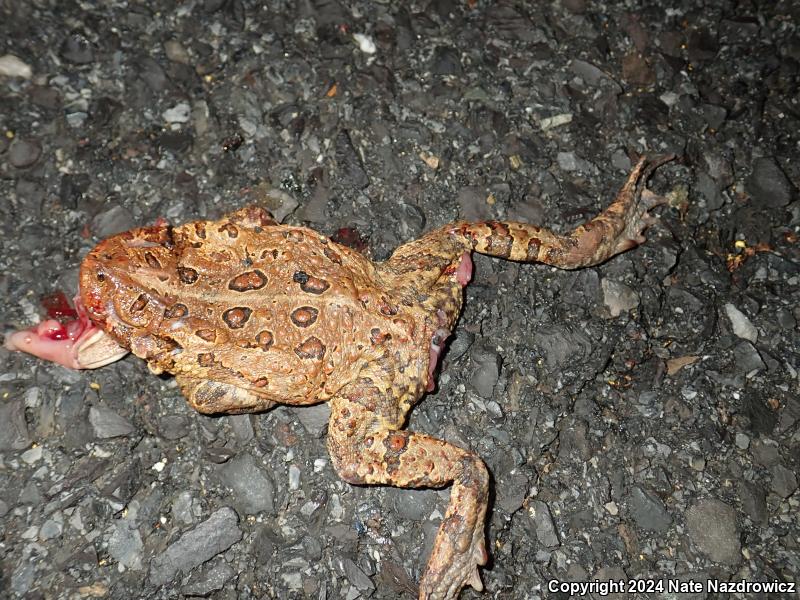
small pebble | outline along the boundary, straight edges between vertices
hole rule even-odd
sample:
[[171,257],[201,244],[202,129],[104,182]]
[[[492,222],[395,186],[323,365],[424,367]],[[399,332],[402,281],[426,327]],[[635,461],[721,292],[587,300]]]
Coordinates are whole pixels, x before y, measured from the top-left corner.
[[608,309],[610,315],[614,318],[625,312],[635,309],[639,304],[639,296],[633,289],[626,285],[618,282],[613,281],[604,277],[601,281],[601,285],[603,292],[603,302]]
[[25,451],[21,456],[22,460],[28,464],[33,464],[41,459],[43,451],[42,446],[38,446]]
[[301,472],[299,468],[292,464],[289,468],[289,489],[293,491],[299,489],[300,485],[300,480]]
[[93,62],[94,58],[93,48],[91,42],[82,35],[77,33],[74,33],[66,37],[61,47],[60,52],[62,58],[71,63],[81,65]]
[[697,471],[702,472],[705,468],[706,462],[703,457],[692,457],[689,462],[691,468]]
[[731,303],[724,304],[725,311],[731,323],[734,334],[753,343],[757,342],[758,336],[758,331],[755,326],[751,323],[747,316]]
[[372,55],[376,53],[377,49],[375,44],[371,37],[364,34],[356,33],[352,35],[358,45],[360,50],[366,54]]
[[189,53],[181,43],[175,40],[167,40],[164,44],[165,53],[168,59],[174,62],[188,65],[191,61]]
[[32,76],[32,68],[26,63],[16,56],[11,54],[7,54],[0,57],[0,76],[17,77],[26,79],[30,79]]
[[169,123],[185,123],[189,120],[191,112],[191,108],[189,104],[185,102],[182,102],[166,110],[162,113],[162,117]]
[[29,167],[35,164],[42,154],[42,148],[40,143],[36,140],[30,140],[18,138],[11,143],[8,154],[8,159],[12,166],[20,169]]

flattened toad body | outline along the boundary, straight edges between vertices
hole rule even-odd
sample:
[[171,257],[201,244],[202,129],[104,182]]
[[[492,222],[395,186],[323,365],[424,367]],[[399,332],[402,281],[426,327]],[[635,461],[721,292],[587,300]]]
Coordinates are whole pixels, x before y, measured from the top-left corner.
[[51,322],[7,337],[6,345],[79,368],[94,368],[130,352],[147,361],[151,371],[173,373],[190,404],[203,413],[238,413],[264,410],[275,403],[301,405],[329,401],[332,408],[327,443],[335,469],[349,483],[438,488],[452,483],[451,499],[420,583],[420,599],[454,600],[465,585],[483,589],[477,567],[487,562],[484,533],[489,477],[483,461],[471,452],[427,435],[403,429],[408,411],[433,385],[437,358],[460,312],[464,287],[472,276],[471,251],[513,260],[573,268],[595,265],[644,241],[642,232],[652,221],[646,210],[665,200],[643,187],[648,174],[666,159],[648,163],[640,159],[614,202],[601,214],[566,236],[520,222],[451,223],[397,249],[387,261],[378,264],[308,228],[278,225],[264,209],[248,206],[217,221],[197,221],[179,226],[161,225],[128,231],[103,241],[85,257],[80,273],[81,325],[72,328],[60,342],[45,334],[57,326]]

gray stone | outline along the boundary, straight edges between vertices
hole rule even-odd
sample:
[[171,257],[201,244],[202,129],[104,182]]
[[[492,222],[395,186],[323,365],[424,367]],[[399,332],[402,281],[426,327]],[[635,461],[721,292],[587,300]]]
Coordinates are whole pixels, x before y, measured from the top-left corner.
[[164,50],[167,57],[170,61],[188,65],[191,61],[189,53],[179,41],[175,40],[167,40],[164,44]]
[[293,408],[292,411],[305,429],[312,435],[318,438],[322,436],[328,423],[330,417],[331,411],[329,404],[324,403],[311,406]]
[[768,515],[765,491],[763,487],[744,480],[740,480],[737,487],[742,509],[756,525],[765,526],[768,521]]
[[18,138],[11,143],[8,153],[8,159],[11,165],[17,168],[26,168],[36,164],[42,153],[42,148],[40,142],[36,140],[30,140]]
[[747,434],[741,433],[737,433],[735,436],[735,442],[736,446],[740,449],[745,450],[750,447],[750,438]]
[[343,184],[354,189],[364,189],[369,185],[370,181],[367,173],[364,168],[360,157],[353,144],[350,136],[348,132],[343,130],[335,137],[335,153],[336,163],[339,170],[339,174],[343,181]]
[[686,514],[687,531],[692,541],[697,548],[715,562],[731,565],[737,565],[741,560],[741,548],[737,523],[737,513],[732,507],[716,499],[706,499],[700,501],[689,509]]
[[446,366],[452,364],[465,354],[471,347],[475,339],[475,335],[463,329],[458,328],[452,337],[448,339],[447,350],[444,358]]
[[798,488],[797,478],[794,472],[780,464],[773,466],[771,470],[772,475],[771,490],[783,499],[787,498],[793,494]]
[[135,429],[129,421],[108,408],[100,406],[92,406],[89,411],[89,420],[93,428],[96,437],[102,439],[127,436],[132,433]]
[[591,162],[579,157],[575,153],[570,151],[570,152],[558,152],[556,158],[560,169],[567,172],[571,172],[592,173],[598,170]]
[[244,453],[237,456],[216,470],[217,477],[221,483],[232,490],[232,499],[237,508],[245,514],[255,514],[260,512],[275,515],[274,496],[274,485],[263,470],[256,463],[254,458],[249,453]]
[[238,524],[239,518],[235,511],[228,506],[216,511],[205,521],[183,535],[163,552],[150,562],[150,580],[153,585],[160,586],[173,580],[178,573],[185,573],[223,552],[242,539],[243,534]]
[[121,519],[113,522],[113,529],[108,539],[108,549],[109,555],[119,563],[130,569],[137,570],[142,570],[143,566],[142,558],[143,548],[143,542],[140,534],[134,523],[126,519]]
[[192,492],[187,490],[180,493],[175,499],[172,504],[171,511],[173,518],[187,525],[192,524],[200,513],[201,509],[199,503],[195,498]]
[[163,69],[157,61],[149,56],[145,56],[138,61],[137,67],[137,74],[153,92],[159,92],[166,88],[169,82],[168,78]]
[[529,507],[532,514],[536,537],[541,545],[548,548],[554,548],[560,545],[559,539],[547,504],[538,500],[534,500]]
[[466,186],[459,189],[456,199],[459,209],[459,217],[467,221],[480,221],[490,219],[492,214],[489,204],[486,202],[487,196],[486,190],[477,186]]
[[189,432],[189,420],[185,415],[177,414],[170,414],[162,417],[158,420],[158,427],[160,435],[167,440],[173,441],[185,437]]
[[780,463],[780,455],[778,446],[774,440],[761,438],[755,440],[750,447],[753,460],[757,464],[771,469],[774,466]]
[[163,111],[162,116],[165,121],[169,123],[185,123],[189,121],[191,109],[190,105],[186,102],[181,102]]
[[546,325],[540,327],[534,334],[535,343],[550,369],[557,368],[590,355],[592,348],[592,342],[583,331],[573,331],[566,327],[562,328],[556,326]]
[[99,238],[105,238],[130,229],[134,227],[136,223],[131,214],[122,206],[116,205],[103,212],[98,214],[93,218],[91,229],[95,236]]
[[47,519],[42,525],[39,531],[39,538],[44,541],[53,539],[59,537],[63,532],[63,522],[56,519]]
[[758,338],[758,331],[745,314],[732,304],[729,303],[724,305],[725,311],[731,323],[734,334],[739,337],[747,340],[755,344]]
[[433,75],[461,75],[463,70],[460,59],[460,52],[455,48],[447,46],[437,46],[434,51],[430,64],[430,70]]
[[0,57],[0,76],[9,77],[18,77],[26,79],[30,79],[33,73],[32,69],[29,65],[13,54],[6,54]]
[[731,160],[725,156],[723,152],[715,150],[707,147],[702,156],[707,173],[717,184],[720,189],[725,189],[734,183],[735,179]]
[[763,157],[755,160],[753,164],[753,170],[745,185],[745,189],[759,206],[770,208],[780,208],[788,205],[792,200],[794,193],[792,184],[773,157]]
[[698,172],[695,187],[706,200],[706,207],[710,212],[721,208],[724,203],[724,199],[716,181],[711,176],[704,172]]
[[300,206],[298,200],[290,194],[282,190],[275,188],[270,188],[263,196],[259,198],[259,202],[266,207],[278,223],[281,223]]
[[29,435],[25,418],[25,407],[22,399],[0,402],[0,423],[2,423],[2,427],[0,427],[0,451],[15,450],[20,450],[29,446],[31,442]]
[[631,515],[639,527],[646,530],[660,532],[666,531],[670,526],[672,522],[672,518],[661,500],[652,494],[645,491],[638,487],[634,487],[628,499],[628,506]]
[[60,54],[65,60],[74,64],[87,64],[93,62],[94,58],[92,43],[85,37],[79,33],[74,33],[66,37],[60,49]]
[[492,347],[486,344],[481,343],[473,345],[470,354],[474,367],[470,380],[471,385],[481,397],[487,399],[491,398],[500,375],[501,357],[496,353]]
[[26,597],[28,592],[33,584],[35,572],[35,565],[33,560],[22,560],[11,575],[10,584],[11,589],[15,592],[18,598],[22,598]]
[[252,423],[253,416],[250,414],[241,414],[227,417],[236,438],[236,439],[242,447],[254,438],[254,431]]
[[764,363],[757,349],[749,342],[743,340],[733,348],[733,353],[737,370],[743,374],[747,374],[755,370],[760,370],[766,368]]
[[224,586],[235,574],[232,568],[226,563],[221,561],[201,576],[181,588],[182,593],[187,596],[191,596],[208,597],[212,592],[221,590]]
[[619,87],[607,73],[593,64],[579,59],[573,59],[570,63],[570,69],[587,84],[591,86],[597,86],[603,82],[608,82],[612,83],[617,87]]
[[523,472],[514,470],[510,473],[496,486],[496,500],[499,507],[508,514],[512,514],[521,508],[527,495],[530,484],[528,478]]
[[349,582],[355,587],[362,592],[371,591],[375,589],[375,587],[371,579],[349,558],[343,558],[341,561],[341,568]]
[[603,292],[603,301],[610,313],[611,317],[617,317],[623,312],[629,311],[637,307],[639,303],[639,296],[633,289],[626,285],[618,282],[613,281],[607,278],[602,278],[601,285]]
[[392,498],[394,510],[396,511],[398,518],[416,521],[423,521],[428,518],[436,506],[438,501],[438,495],[436,490],[391,488],[386,490],[388,495]]
[[[602,582],[617,581],[621,581],[629,579],[624,570],[620,567],[614,567],[604,566],[597,570],[592,578]],[[590,596],[593,600],[599,600],[600,597],[604,600],[629,600],[629,596],[624,589],[617,592],[612,592],[602,595],[598,593]],[[589,579],[585,575],[582,579]]]
[[17,503],[32,506],[36,506],[42,503],[43,501],[42,495],[35,480],[29,480],[20,492],[17,501]]

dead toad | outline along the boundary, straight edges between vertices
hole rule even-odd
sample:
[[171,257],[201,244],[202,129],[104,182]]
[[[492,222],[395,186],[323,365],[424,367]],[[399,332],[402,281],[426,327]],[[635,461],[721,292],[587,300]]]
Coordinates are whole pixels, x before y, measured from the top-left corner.
[[613,203],[601,214],[565,236],[524,223],[492,221],[448,224],[398,248],[388,260],[378,264],[308,228],[280,225],[263,209],[251,205],[216,221],[197,221],[174,227],[166,224],[132,230],[102,241],[85,257],[80,270],[80,307],[82,318],[66,327],[53,320],[8,336],[5,345],[77,368],[98,368],[132,351],[156,373],[171,372],[191,405],[202,413],[237,413],[262,411],[277,403],[305,405],[328,401],[332,408],[327,441],[333,467],[344,480],[353,484],[379,484],[411,488],[452,486],[450,501],[420,583],[419,599],[453,600],[465,585],[482,590],[478,567],[487,563],[484,527],[489,477],[483,461],[471,452],[425,434],[404,430],[407,414],[424,393],[433,389],[437,359],[461,309],[464,288],[472,274],[471,251],[511,260],[543,263],[567,269],[596,265],[645,241],[642,232],[653,220],[646,210],[666,200],[644,188],[649,174],[669,156],[652,161],[639,160]]

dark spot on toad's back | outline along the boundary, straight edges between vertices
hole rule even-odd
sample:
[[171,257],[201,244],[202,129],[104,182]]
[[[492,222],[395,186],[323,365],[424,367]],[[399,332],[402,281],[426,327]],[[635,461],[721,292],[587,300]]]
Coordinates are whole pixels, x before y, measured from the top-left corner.
[[164,316],[166,318],[179,318],[187,316],[189,312],[187,306],[181,303],[177,303],[172,306],[165,309]]
[[293,281],[300,284],[302,291],[317,295],[321,294],[329,288],[330,284],[323,279],[312,276],[303,271],[296,271],[293,276]]
[[273,335],[269,330],[263,330],[257,334],[256,339],[257,344],[263,351],[267,351],[273,344],[274,340]]
[[263,288],[267,283],[267,276],[261,271],[257,269],[251,271],[245,272],[238,275],[229,282],[228,287],[230,290],[241,292],[257,290]]
[[219,232],[226,232],[229,238],[237,238],[239,233],[237,227],[231,223],[226,223],[219,228]]
[[236,307],[226,310],[222,315],[223,321],[232,329],[237,329],[241,328],[246,324],[252,313],[252,309],[245,307]]
[[178,267],[177,271],[180,281],[186,284],[192,284],[196,282],[198,278],[198,272],[194,269],[186,267]]
[[310,326],[316,322],[319,311],[315,308],[308,306],[304,306],[296,309],[291,313],[290,317],[292,321],[296,326],[305,328]]
[[313,336],[308,338],[294,349],[295,354],[302,359],[309,359],[320,360],[323,358],[325,351],[325,346],[317,337]]

